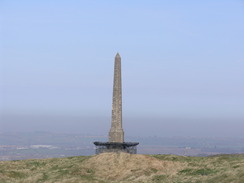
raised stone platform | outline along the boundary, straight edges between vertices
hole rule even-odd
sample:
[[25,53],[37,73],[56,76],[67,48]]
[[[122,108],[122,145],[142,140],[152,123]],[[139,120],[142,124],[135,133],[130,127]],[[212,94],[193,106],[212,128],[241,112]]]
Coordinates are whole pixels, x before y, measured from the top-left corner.
[[96,147],[96,154],[98,154],[106,152],[124,152],[132,154],[136,154],[137,153],[137,149],[136,146],[140,143],[136,142],[125,142],[121,143],[117,142],[94,142],[94,143]]

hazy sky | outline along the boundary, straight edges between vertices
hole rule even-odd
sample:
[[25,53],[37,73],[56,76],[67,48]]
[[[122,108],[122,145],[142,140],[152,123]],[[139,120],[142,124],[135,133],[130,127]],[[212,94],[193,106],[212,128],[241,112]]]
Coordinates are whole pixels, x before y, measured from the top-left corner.
[[171,1],[157,0],[152,1],[140,0],[129,1],[95,0],[44,0],[40,1],[22,0],[0,0],[0,102],[1,116],[0,131],[39,130],[82,132],[106,134],[109,130],[111,112],[114,57],[118,51],[122,58],[123,106],[124,127],[127,135],[144,135],[166,135],[170,136],[181,135],[193,136],[197,135],[208,136],[231,136],[244,137],[244,0],[206,0],[202,1],[186,0],[175,0]]

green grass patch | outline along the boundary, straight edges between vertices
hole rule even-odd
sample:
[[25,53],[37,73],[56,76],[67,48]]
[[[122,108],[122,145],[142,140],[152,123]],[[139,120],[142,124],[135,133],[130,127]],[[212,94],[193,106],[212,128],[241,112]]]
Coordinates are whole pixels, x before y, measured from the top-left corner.
[[21,179],[26,177],[26,175],[24,173],[16,171],[9,171],[8,173],[7,171],[7,176],[11,178],[17,179]]
[[180,174],[184,174],[190,176],[199,175],[204,176],[212,174],[214,174],[218,171],[211,169],[207,168],[197,169],[185,168],[187,169],[184,169],[179,172]]
[[205,158],[203,157],[193,157],[185,156],[169,155],[151,155],[152,157],[162,160],[177,162],[199,162],[203,160]]
[[36,168],[45,166],[47,164],[45,162],[41,162],[37,160],[35,161],[31,161],[26,163],[27,166],[32,166],[36,167]]
[[152,180],[153,182],[154,183],[162,183],[166,181],[168,179],[166,175],[155,175]]

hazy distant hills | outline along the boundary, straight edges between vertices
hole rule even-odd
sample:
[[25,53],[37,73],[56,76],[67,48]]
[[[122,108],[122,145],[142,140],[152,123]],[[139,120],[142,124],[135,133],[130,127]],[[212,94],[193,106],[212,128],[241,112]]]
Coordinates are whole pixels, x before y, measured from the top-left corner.
[[[11,160],[52,158],[57,157],[64,157],[85,155],[86,156],[93,155],[95,152],[93,141],[106,141],[108,136],[104,135],[80,134],[40,132],[12,132],[10,133],[0,133],[0,160]],[[126,140],[140,142],[138,149],[138,153],[143,154],[170,154],[192,156],[205,156],[219,154],[229,154],[244,153],[244,138],[219,138],[209,137],[205,138],[187,137],[161,137],[153,136],[149,137],[145,136],[140,137],[127,137]]]
[[162,182],[167,183],[185,183],[189,182],[206,183],[244,183],[244,154],[234,155],[219,155],[207,157],[191,157],[171,155],[134,155],[123,153],[106,153],[94,156],[81,156],[64,158],[32,160],[10,161],[0,161],[0,177],[1,183],[19,183],[23,182],[28,183],[38,182],[81,183],[113,183],[119,182],[123,183],[134,182],[149,183],[151,182],[158,183]]

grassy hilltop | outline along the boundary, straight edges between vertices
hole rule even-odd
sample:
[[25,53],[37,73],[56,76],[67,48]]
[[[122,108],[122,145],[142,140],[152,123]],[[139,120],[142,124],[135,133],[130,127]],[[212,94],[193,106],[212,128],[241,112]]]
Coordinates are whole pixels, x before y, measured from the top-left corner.
[[0,161],[0,183],[30,183],[43,182],[76,183],[81,182],[88,183],[93,182],[100,183],[125,182],[123,183],[133,182],[148,183],[153,182],[158,183],[162,182],[167,183],[232,183],[244,183],[244,154],[234,155],[220,155],[208,157],[188,157],[172,155],[132,155],[124,153],[106,153],[94,156],[81,156],[77,157],[61,158],[34,160],[6,161]]

